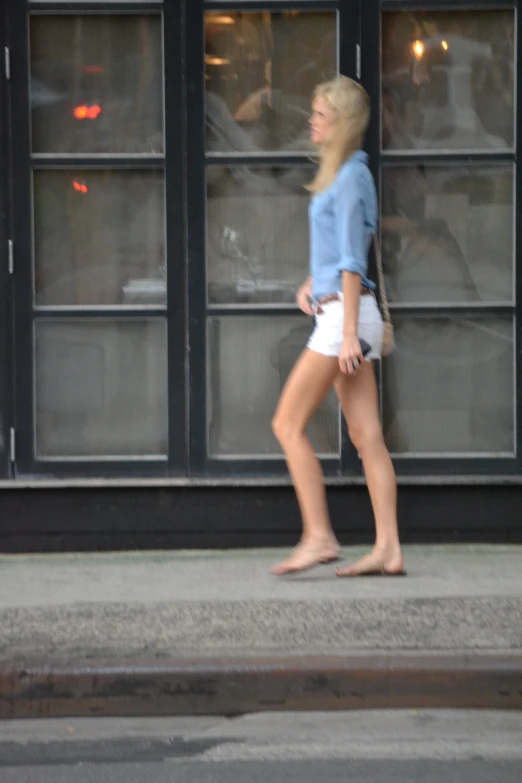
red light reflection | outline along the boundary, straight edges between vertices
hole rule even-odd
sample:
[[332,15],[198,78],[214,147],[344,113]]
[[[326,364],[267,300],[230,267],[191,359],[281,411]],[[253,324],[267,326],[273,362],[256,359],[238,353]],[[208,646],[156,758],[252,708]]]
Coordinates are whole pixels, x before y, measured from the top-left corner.
[[74,189],[78,192],[84,193],[84,194],[88,193],[88,189],[86,185],[75,180],[74,182],[73,180],[73,185]]
[[91,119],[96,119],[101,113],[101,108],[99,105],[91,106],[82,105],[74,108],[73,112],[73,116],[78,120]]

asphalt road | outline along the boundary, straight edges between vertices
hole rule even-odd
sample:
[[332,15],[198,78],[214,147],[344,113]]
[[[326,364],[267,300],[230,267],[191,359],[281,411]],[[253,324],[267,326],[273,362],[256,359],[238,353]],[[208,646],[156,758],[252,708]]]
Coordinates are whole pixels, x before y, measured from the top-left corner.
[[307,783],[347,781],[351,783],[518,783],[522,780],[522,713],[408,711],[403,712],[299,713],[263,714],[234,719],[181,718],[165,719],[103,719],[48,721],[15,721],[0,723],[0,783],[161,783]]

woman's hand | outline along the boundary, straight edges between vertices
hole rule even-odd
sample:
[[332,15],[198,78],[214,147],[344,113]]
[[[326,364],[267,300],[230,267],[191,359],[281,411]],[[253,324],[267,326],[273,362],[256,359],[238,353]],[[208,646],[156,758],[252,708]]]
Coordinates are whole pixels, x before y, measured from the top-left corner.
[[359,341],[356,335],[352,335],[348,336],[344,336],[339,355],[339,365],[342,373],[352,375],[356,373],[364,359]]
[[298,305],[301,311],[307,315],[312,317],[313,313],[312,308],[310,303],[311,295],[311,291],[312,279],[309,277],[300,287],[297,292],[296,299]]

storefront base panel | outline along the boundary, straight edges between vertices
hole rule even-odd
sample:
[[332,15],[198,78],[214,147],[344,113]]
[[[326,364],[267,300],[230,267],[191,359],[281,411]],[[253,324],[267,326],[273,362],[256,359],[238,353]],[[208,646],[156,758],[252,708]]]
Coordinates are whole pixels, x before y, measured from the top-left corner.
[[[3,489],[0,493],[0,549],[1,553],[181,549],[220,549],[288,546],[295,544],[299,531],[299,513],[291,487],[199,487],[89,488]],[[399,516],[403,543],[522,543],[522,486],[402,486],[399,493]],[[373,537],[373,522],[367,490],[364,486],[329,487],[328,495],[332,521],[342,544],[369,544]]]

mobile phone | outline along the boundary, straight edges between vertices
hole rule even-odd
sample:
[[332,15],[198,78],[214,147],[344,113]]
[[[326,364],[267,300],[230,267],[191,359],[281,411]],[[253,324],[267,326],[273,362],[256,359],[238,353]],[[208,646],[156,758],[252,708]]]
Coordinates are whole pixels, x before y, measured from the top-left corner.
[[363,357],[365,357],[370,353],[372,349],[371,345],[366,342],[363,338],[359,338],[359,341]]
[[[363,339],[359,337],[359,341],[363,357],[365,357],[369,354],[372,349],[370,345]],[[352,363],[355,370],[356,369],[357,369],[360,364],[360,363],[357,359],[356,361]]]

